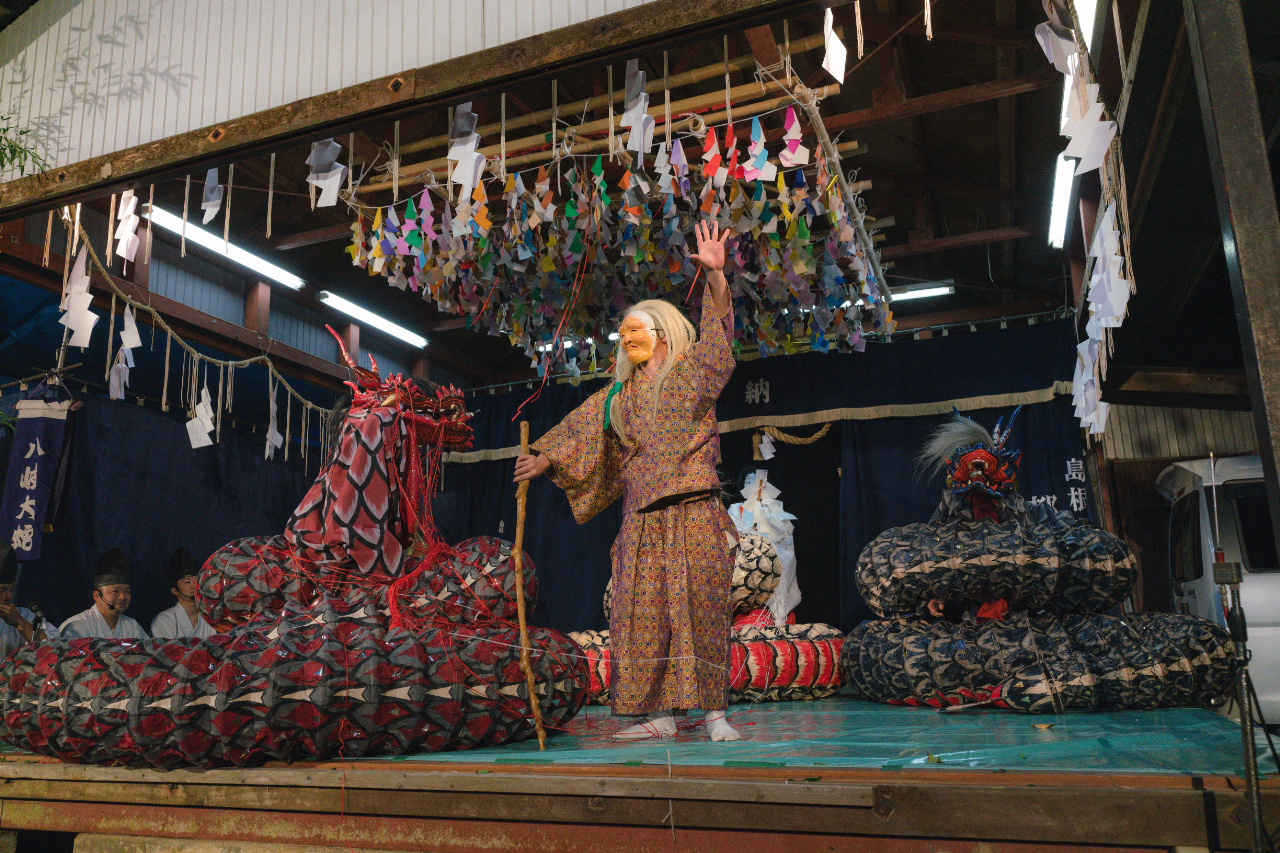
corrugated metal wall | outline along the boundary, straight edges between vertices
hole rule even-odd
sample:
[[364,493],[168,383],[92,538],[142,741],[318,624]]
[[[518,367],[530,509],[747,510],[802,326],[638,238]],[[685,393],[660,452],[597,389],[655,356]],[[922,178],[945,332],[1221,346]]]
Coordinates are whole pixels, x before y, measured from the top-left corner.
[[157,239],[152,248],[149,288],[156,293],[236,325],[243,325],[245,320],[245,307],[246,279],[210,262],[189,253],[185,258],[180,257],[180,249]]
[[272,298],[268,321],[268,337],[274,340],[324,359],[338,361],[340,356],[336,340],[325,328],[326,318],[317,311],[285,298]]
[[1121,405],[1113,405],[1110,409],[1104,440],[1104,452],[1108,459],[1133,459],[1179,457],[1207,457],[1211,451],[1217,455],[1240,455],[1258,452],[1252,412]]
[[369,362],[369,356],[371,353],[378,364],[380,374],[383,378],[396,374],[410,376],[411,356],[408,351],[395,348],[381,341],[374,341],[362,327],[361,344],[361,355],[360,362],[362,366],[367,366]]
[[415,0],[369,3],[337,0],[41,0],[0,34],[0,114],[17,116],[22,126],[31,127],[53,165],[69,164],[377,78],[423,66],[640,5],[652,0]]

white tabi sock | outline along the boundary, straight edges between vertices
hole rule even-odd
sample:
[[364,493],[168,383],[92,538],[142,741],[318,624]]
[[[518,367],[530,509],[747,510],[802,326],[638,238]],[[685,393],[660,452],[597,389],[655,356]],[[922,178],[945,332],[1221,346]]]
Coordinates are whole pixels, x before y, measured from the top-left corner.
[[676,737],[677,729],[673,716],[669,710],[662,710],[649,715],[636,724],[617,732],[613,736],[614,741],[635,741],[649,739],[668,739]]
[[706,714],[706,727],[709,739],[714,742],[736,741],[740,739],[740,735],[726,720],[724,711],[713,711]]

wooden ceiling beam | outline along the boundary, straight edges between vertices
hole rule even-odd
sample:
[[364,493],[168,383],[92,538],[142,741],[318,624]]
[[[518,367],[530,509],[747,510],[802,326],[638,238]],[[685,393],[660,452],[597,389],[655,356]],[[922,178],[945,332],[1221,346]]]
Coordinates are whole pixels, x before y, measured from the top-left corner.
[[1062,76],[1050,67],[1029,75],[971,85],[928,95],[914,97],[895,104],[879,104],[866,109],[824,117],[824,122],[829,132],[872,126],[1025,93],[1062,85]]
[[1016,207],[1048,207],[1050,196],[1002,189],[996,186],[959,179],[942,177],[935,175],[918,175],[869,165],[859,167],[859,176],[893,183],[895,191],[910,192],[922,187],[927,187],[939,193],[1008,203]]
[[1061,299],[1046,297],[931,313],[899,317],[895,315],[896,331],[900,332],[972,322],[983,322],[1051,311],[1061,306]]
[[343,223],[286,235],[273,239],[270,243],[270,248],[280,251],[284,251],[341,239],[349,239],[352,234],[352,223]]
[[776,66],[782,62],[782,57],[774,37],[771,26],[767,25],[746,29],[743,33],[750,47],[751,52],[758,64],[765,67]]
[[1232,396],[1248,397],[1247,381],[1243,371],[1215,371],[1184,369],[1139,368],[1132,371],[1128,376],[1117,382],[1107,390],[1118,392],[1203,395]]
[[918,239],[907,244],[886,247],[880,250],[882,260],[889,260],[941,251],[989,244],[1030,237],[1036,233],[1032,226],[1020,225],[932,239]]

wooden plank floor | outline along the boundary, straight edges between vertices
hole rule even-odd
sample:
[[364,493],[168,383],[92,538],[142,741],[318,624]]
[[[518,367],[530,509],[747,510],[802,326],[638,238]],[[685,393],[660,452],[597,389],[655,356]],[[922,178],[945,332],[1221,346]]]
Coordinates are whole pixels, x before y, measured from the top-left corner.
[[[238,769],[162,771],[70,765],[36,757],[11,755],[0,759],[0,829],[49,829],[120,836],[150,836],[366,849],[451,851],[494,850],[592,851],[627,853],[650,849],[703,851],[750,843],[771,850],[907,850],[926,839],[969,847],[978,842],[1020,845],[1069,844],[1111,849],[1194,847],[1245,849],[1248,823],[1239,779],[1171,774],[1024,773],[960,770],[904,771],[700,766],[536,765],[496,769],[491,765],[440,765],[361,761]],[[1280,780],[1264,782],[1264,814],[1280,816]]]

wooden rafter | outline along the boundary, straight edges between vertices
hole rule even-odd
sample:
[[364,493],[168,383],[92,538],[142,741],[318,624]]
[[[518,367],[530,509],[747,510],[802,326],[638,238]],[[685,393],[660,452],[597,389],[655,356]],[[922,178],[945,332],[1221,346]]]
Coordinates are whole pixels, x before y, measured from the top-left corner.
[[829,132],[871,126],[1016,95],[1062,85],[1062,75],[1050,68],[1028,75],[966,86],[942,92],[907,99],[899,104],[886,104],[823,118]]
[[883,260],[889,260],[946,250],[976,246],[1030,237],[1036,233],[1032,226],[1020,225],[1004,228],[992,229],[940,238],[915,240],[904,245],[889,246],[882,249],[880,253]]

